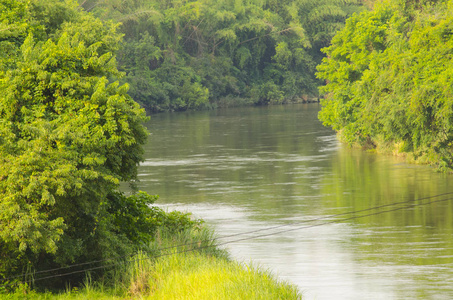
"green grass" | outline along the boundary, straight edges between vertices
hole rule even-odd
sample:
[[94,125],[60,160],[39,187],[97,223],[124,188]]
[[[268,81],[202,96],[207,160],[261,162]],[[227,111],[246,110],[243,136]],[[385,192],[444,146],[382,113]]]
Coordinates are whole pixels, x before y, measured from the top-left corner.
[[275,281],[277,280],[267,272],[260,271],[259,269],[223,259],[194,253],[183,255],[173,255],[164,259],[157,261],[149,270],[151,276],[146,277],[150,279],[149,286],[152,293],[148,293],[146,299],[300,299],[300,296],[295,288],[287,284]]
[[[278,280],[268,271],[264,271],[259,268],[243,264],[230,260],[226,252],[212,245],[212,234],[206,230],[188,230],[177,235],[160,232],[157,239],[152,243],[147,251],[139,253],[132,258],[128,264],[120,265],[107,278],[93,282],[88,275],[83,287],[77,288],[67,288],[65,292],[57,294],[53,293],[39,293],[25,289],[19,289],[14,293],[0,295],[1,299],[15,300],[20,299],[56,300],[73,299],[200,299],[302,299],[301,295],[297,288],[289,284]],[[163,251],[159,249],[182,244],[190,245],[183,248],[173,248],[168,251]]]

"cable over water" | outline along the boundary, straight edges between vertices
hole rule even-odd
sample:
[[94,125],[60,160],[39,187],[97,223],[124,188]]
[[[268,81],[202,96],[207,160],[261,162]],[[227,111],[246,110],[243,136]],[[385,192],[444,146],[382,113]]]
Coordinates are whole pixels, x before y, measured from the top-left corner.
[[[453,200],[453,192],[445,193],[413,200],[403,201],[372,207],[365,209],[330,215],[301,221],[293,222],[235,234],[221,236],[205,240],[155,249],[159,252],[167,252],[162,254],[150,255],[146,258],[130,260],[131,256],[126,256],[118,258],[112,258],[81,263],[58,268],[38,271],[30,273],[25,273],[15,276],[1,279],[3,282],[9,280],[22,277],[26,278],[28,276],[65,270],[73,268],[102,262],[117,261],[121,259],[127,260],[116,262],[111,264],[92,267],[74,271],[46,276],[29,280],[21,281],[24,283],[29,283],[54,278],[67,276],[111,267],[146,259],[152,259],[182,253],[197,251],[207,248],[221,246],[238,242],[276,235],[288,232],[306,229],[333,224],[396,211],[406,209],[424,206],[435,203],[444,202]],[[229,240],[224,242],[214,243],[223,239],[234,238],[244,235],[251,235],[251,236]],[[206,246],[192,247],[198,244],[204,243],[210,243]],[[284,228],[285,227],[293,227],[284,230],[274,231],[272,230]],[[352,215],[351,217],[336,219],[332,219],[348,215]],[[368,211],[376,211],[368,214],[360,214]],[[13,284],[5,284],[0,287],[7,287]],[[260,232],[268,232],[256,235],[251,234],[260,233]],[[383,208],[387,208],[386,210],[378,211]],[[178,250],[178,248],[189,248],[183,249]],[[169,251],[174,249],[176,251]]]

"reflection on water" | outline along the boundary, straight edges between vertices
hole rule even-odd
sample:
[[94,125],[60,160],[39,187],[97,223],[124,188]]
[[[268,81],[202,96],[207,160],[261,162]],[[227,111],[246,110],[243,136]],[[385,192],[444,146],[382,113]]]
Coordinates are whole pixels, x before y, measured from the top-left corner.
[[[321,125],[317,119],[318,105],[290,105],[284,106],[233,109],[221,111],[155,115],[148,124],[151,134],[146,151],[146,160],[139,169],[139,188],[160,196],[159,205],[172,209],[190,211],[212,224],[221,236],[253,231],[254,233],[222,239],[218,242],[233,242],[225,245],[236,259],[259,264],[298,286],[308,299],[453,299],[453,206],[453,194],[431,199],[427,197],[453,191],[451,176],[434,172],[426,167],[407,165],[397,158],[381,156],[343,147],[337,141],[333,132]],[[334,214],[344,214],[332,219],[319,219]],[[366,210],[377,206],[383,207],[376,210]],[[408,204],[425,204],[420,206],[408,206]],[[351,215],[347,213],[352,211],[362,211]],[[391,206],[396,202],[402,202],[397,206]]]

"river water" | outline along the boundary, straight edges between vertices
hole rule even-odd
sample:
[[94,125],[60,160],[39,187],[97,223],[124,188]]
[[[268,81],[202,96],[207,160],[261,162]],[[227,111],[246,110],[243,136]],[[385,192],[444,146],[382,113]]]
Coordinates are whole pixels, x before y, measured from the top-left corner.
[[153,115],[147,126],[151,134],[146,148],[145,159],[139,169],[139,189],[160,195],[158,204],[169,210],[175,209],[192,212],[196,217],[201,217],[214,227],[219,236],[234,235],[220,240],[236,260],[257,265],[298,286],[306,299],[453,299],[453,194],[445,194],[453,191],[453,175],[440,174],[427,167],[405,164],[401,159],[350,149],[339,143],[331,130],[325,127],[317,120],[318,104],[292,105]]

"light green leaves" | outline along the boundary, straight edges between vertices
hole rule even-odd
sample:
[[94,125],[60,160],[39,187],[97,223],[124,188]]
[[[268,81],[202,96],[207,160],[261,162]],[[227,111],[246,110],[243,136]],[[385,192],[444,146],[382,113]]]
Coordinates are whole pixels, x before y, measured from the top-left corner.
[[450,147],[453,136],[452,126],[453,116],[451,96],[453,41],[453,23],[451,1],[442,1],[435,5],[421,3],[414,5],[399,4],[392,1],[383,1],[375,6],[374,10],[354,16],[347,21],[345,29],[338,33],[332,41],[332,45],[324,50],[328,56],[318,68],[318,75],[328,82],[324,90],[328,96],[323,102],[323,108],[319,116],[324,123],[341,132],[342,138],[351,144],[370,145],[391,149],[399,145],[405,145],[393,151],[406,151],[420,162],[434,164],[444,168],[453,166],[453,154]]
[[[33,2],[33,8],[39,11],[39,5],[46,5],[45,10],[63,9],[70,12],[67,17],[74,22],[67,22],[64,17],[49,39],[29,32],[14,57],[14,64],[5,64],[0,77],[0,243],[17,250],[13,253],[1,253],[2,257],[11,256],[24,257],[33,262],[38,255],[52,254],[60,263],[66,263],[89,251],[87,247],[98,247],[93,234],[99,222],[107,222],[103,218],[97,220],[93,217],[101,213],[100,202],[105,200],[109,194],[116,190],[120,181],[134,179],[147,133],[142,124],[146,119],[145,111],[127,95],[128,87],[111,79],[121,75],[117,69],[113,50],[117,49],[120,36],[115,30],[116,26],[101,21],[80,11],[71,3],[64,4],[60,2],[56,4]],[[0,263],[0,273],[5,271]]]

